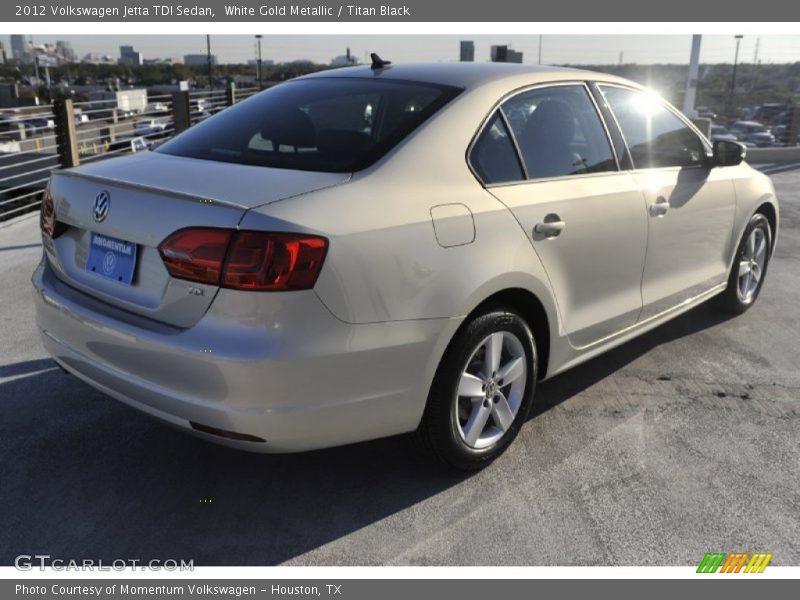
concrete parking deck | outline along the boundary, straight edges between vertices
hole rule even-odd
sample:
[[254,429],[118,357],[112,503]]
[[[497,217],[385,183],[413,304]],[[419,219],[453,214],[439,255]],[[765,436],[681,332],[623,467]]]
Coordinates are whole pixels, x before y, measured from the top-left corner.
[[43,352],[35,332],[29,277],[41,253],[35,216],[0,225],[0,526],[0,564],[11,565],[18,554],[49,554],[54,558],[134,559],[194,559],[196,565],[322,564],[635,565],[696,565],[707,551],[758,551],[774,553],[773,564],[800,564],[800,237],[800,170],[797,165],[760,166],[773,175],[782,205],[782,227],[778,248],[759,302],[747,315],[729,319],[703,306],[631,343],[541,385],[534,414],[509,452],[484,472],[469,477],[442,470],[413,453],[403,437],[307,454],[283,456],[249,455],[205,443],[155,422],[62,373]]

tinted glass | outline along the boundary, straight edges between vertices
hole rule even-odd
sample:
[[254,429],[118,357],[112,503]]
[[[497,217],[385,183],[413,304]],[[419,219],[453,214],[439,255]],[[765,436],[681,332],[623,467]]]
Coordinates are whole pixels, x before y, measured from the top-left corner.
[[705,154],[705,148],[700,138],[679,118],[666,107],[656,96],[637,91],[611,86],[601,86],[604,95],[619,124],[631,153],[635,169],[650,168],[696,166],[702,164]]
[[603,124],[584,86],[571,85],[537,89],[514,96],[501,106],[512,129],[524,161],[529,178],[554,177],[616,170],[617,166]]
[[470,162],[480,179],[486,184],[518,181],[524,179],[524,177],[518,157],[505,125],[499,114],[495,113],[494,117],[489,121],[473,147],[470,157]]
[[377,160],[457,94],[458,88],[370,79],[321,78],[294,81],[279,85],[230,108],[188,130],[160,147],[157,151],[174,155],[243,164],[303,170],[343,172],[358,170]]

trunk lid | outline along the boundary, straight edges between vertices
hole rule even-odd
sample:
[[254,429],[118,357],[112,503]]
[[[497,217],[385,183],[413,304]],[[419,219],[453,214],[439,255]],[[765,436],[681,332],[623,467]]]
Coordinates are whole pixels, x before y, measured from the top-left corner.
[[[219,290],[216,286],[175,279],[169,275],[158,251],[158,245],[171,233],[186,227],[236,228],[248,209],[346,182],[350,174],[306,172],[207,161],[147,152],[53,173],[50,187],[59,221],[70,227],[53,240],[45,239],[45,251],[58,277],[75,288],[118,308],[180,328],[192,327],[205,313]],[[135,264],[130,285],[103,276],[88,269],[94,233],[110,240],[129,242],[135,248]],[[95,200],[103,191],[108,195],[108,210],[103,219],[95,220]]]

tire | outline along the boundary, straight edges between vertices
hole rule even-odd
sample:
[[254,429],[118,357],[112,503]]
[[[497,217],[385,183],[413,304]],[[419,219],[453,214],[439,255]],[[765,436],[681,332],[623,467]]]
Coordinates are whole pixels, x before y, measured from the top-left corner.
[[[758,297],[766,277],[772,246],[772,231],[768,220],[762,213],[756,213],[749,222],[741,238],[729,276],[726,289],[715,299],[717,307],[726,312],[737,314],[743,313],[753,305]],[[757,273],[757,280],[753,282],[753,275]],[[750,280],[747,279],[747,273],[750,273]],[[755,246],[755,251],[751,245],[751,241]],[[749,267],[744,267],[747,262]]]
[[[450,467],[466,471],[484,468],[502,453],[513,441],[530,413],[538,372],[538,365],[535,341],[531,329],[520,315],[510,309],[494,308],[471,319],[455,335],[443,357],[433,381],[422,420],[417,432],[417,440],[426,452]],[[489,365],[496,366],[491,375],[485,373]]]

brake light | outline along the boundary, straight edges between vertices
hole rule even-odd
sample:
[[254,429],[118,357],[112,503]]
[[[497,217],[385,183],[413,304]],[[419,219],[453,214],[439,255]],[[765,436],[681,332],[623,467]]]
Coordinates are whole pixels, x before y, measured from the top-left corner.
[[56,213],[53,199],[48,186],[45,190],[42,201],[40,212],[40,227],[42,232],[49,237],[53,237],[56,226]]
[[171,276],[180,279],[215,285],[219,284],[224,260],[232,233],[232,230],[209,228],[189,228],[175,232],[164,240],[159,246],[159,251],[166,267]]
[[170,275],[177,278],[236,289],[259,291],[280,291],[308,289],[313,287],[319,274],[327,251],[328,241],[323,237],[303,234],[251,231],[237,231],[207,228],[189,228],[177,232],[168,237],[158,248]]

